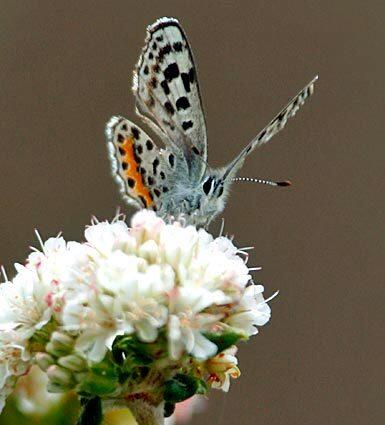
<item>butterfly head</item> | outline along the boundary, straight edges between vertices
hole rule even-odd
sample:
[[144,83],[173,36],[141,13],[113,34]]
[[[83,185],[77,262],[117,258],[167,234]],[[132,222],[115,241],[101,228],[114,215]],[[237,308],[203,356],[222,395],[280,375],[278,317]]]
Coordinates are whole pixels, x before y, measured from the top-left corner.
[[224,178],[222,170],[209,170],[202,179],[197,189],[197,196],[195,209],[191,215],[192,221],[197,225],[206,225],[210,223],[214,217],[221,213],[224,209],[231,181]]

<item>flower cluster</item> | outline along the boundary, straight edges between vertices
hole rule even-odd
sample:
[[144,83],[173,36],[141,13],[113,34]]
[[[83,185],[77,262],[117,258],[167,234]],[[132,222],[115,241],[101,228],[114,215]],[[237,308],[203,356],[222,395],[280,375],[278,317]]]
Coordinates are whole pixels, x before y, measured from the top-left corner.
[[155,404],[163,400],[171,413],[175,403],[185,400],[195,394],[203,394],[211,387],[228,390],[231,377],[236,378],[240,373],[237,364],[235,343],[257,333],[257,327],[265,324],[270,319],[270,309],[263,297],[263,287],[252,283],[244,252],[235,247],[231,240],[225,237],[214,238],[205,230],[183,225],[179,222],[166,223],[152,212],[144,210],[133,216],[130,229],[119,217],[111,222],[95,222],[85,229],[85,243],[67,242],[61,237],[49,238],[41,247],[30,254],[25,265],[16,264],[16,277],[0,285],[0,408],[19,377],[27,372],[36,362],[49,378],[48,390],[52,392],[63,392],[73,389],[83,396],[97,396],[107,399],[126,399],[141,394]]

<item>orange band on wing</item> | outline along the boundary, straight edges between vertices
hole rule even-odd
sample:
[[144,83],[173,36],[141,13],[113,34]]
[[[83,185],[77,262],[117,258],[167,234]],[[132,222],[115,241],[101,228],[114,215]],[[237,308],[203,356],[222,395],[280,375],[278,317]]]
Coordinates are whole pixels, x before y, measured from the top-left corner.
[[128,164],[127,170],[125,172],[126,177],[134,182],[131,188],[135,195],[141,198],[147,208],[153,204],[153,202],[150,193],[147,187],[144,185],[142,176],[137,169],[139,165],[135,158],[134,149],[134,140],[131,138],[127,138],[121,146],[125,153],[124,157],[124,161]]

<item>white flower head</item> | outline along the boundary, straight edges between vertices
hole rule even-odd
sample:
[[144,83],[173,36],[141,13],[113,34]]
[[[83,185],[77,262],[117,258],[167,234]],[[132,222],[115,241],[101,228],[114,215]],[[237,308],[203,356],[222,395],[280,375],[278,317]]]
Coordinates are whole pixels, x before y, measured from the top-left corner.
[[33,335],[35,331],[41,329],[51,318],[53,312],[49,294],[51,289],[40,278],[36,270],[32,269],[16,264],[17,274],[13,280],[0,284],[0,332],[14,332],[18,334],[18,338],[25,340],[29,339]]
[[130,229],[121,221],[96,223],[87,228],[85,234],[87,242],[84,247],[89,256],[82,267],[73,266],[78,272],[75,285],[66,287],[71,290],[66,294],[62,317],[64,329],[79,333],[76,347],[94,361],[101,360],[118,335],[135,334],[144,342],[152,342],[156,340],[160,329],[166,325],[170,357],[176,360],[186,353],[203,360],[215,355],[218,347],[203,335],[217,327],[224,314],[220,311],[210,311],[210,309],[239,302],[250,278],[249,271],[244,261],[237,253],[237,248],[226,238],[215,239],[203,229],[198,230],[192,226],[185,227],[178,222],[167,224],[153,212],[145,210],[134,215]]

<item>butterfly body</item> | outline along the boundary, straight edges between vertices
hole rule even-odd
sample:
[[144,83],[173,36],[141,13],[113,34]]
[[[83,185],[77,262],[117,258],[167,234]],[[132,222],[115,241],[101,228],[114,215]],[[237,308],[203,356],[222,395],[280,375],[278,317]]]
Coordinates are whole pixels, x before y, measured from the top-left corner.
[[146,132],[124,117],[113,117],[106,126],[106,133],[113,173],[119,185],[123,197],[128,203],[137,207],[153,209],[163,218],[183,216],[188,223],[200,226],[206,225],[224,209],[230,186],[248,154],[282,129],[287,121],[313,92],[314,79],[290,101],[286,107],[247,145],[233,161],[223,168],[211,169],[207,163],[207,140],[206,127],[196,70],[191,50],[185,34],[178,21],[172,18],[163,18],[148,27],[146,41],[134,74],[133,89],[136,101],[136,112],[160,140],[163,144],[162,149],[157,146]]

